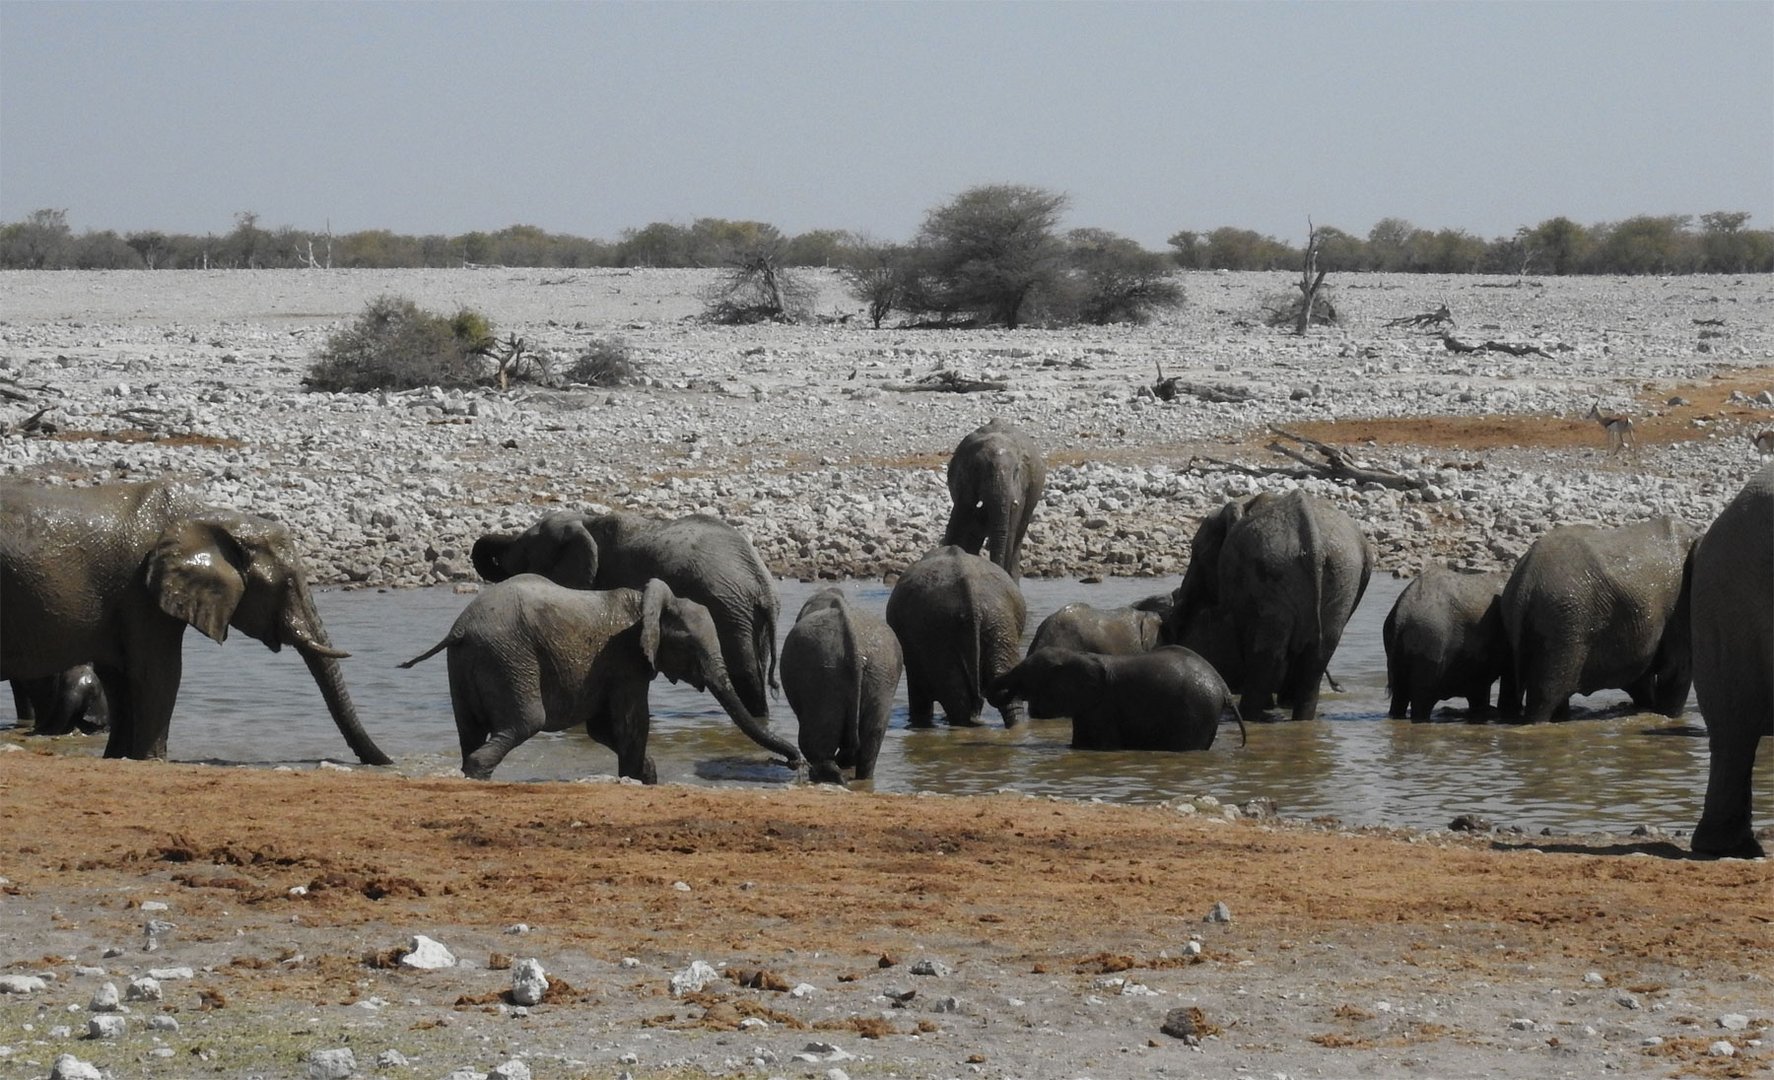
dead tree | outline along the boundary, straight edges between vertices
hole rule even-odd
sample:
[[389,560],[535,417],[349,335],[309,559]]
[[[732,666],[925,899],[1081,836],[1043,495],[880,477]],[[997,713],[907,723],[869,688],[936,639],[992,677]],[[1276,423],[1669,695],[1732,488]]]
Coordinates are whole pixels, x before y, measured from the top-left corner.
[[1446,325],[1453,325],[1454,321],[1448,306],[1444,303],[1437,310],[1393,319],[1385,323],[1385,327],[1400,327],[1423,328]]
[[1315,227],[1308,218],[1309,231],[1303,259],[1302,277],[1298,285],[1302,295],[1294,333],[1301,336],[1306,334],[1312,318],[1319,290],[1323,284],[1327,271],[1317,267],[1321,244]]
[[942,392],[965,393],[1006,390],[1009,384],[1005,381],[973,379],[949,370],[941,370],[922,377],[912,383],[884,383],[882,388],[898,392]]
[[1428,481],[1358,462],[1338,447],[1272,426],[1271,432],[1318,452],[1320,457],[1315,459],[1279,441],[1271,442],[1267,449],[1300,464],[1303,468],[1278,466],[1252,467],[1203,456],[1194,459],[1216,467],[1254,476],[1280,476],[1296,479],[1318,478],[1358,485],[1371,483],[1395,490],[1422,490],[1428,487]]

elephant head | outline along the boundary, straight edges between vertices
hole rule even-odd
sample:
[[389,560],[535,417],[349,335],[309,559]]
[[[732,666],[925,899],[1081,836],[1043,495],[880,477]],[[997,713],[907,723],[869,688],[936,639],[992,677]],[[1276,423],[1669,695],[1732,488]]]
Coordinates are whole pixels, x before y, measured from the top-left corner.
[[802,758],[797,747],[772,732],[746,709],[728,674],[712,615],[704,605],[675,595],[663,581],[652,579],[643,590],[640,636],[641,651],[650,667],[673,683],[682,681],[697,690],[712,694],[737,726],[753,740],[797,765]]
[[1174,593],[1170,611],[1165,615],[1174,632],[1169,640],[1180,641],[1188,621],[1200,612],[1220,602],[1220,562],[1227,534],[1246,515],[1251,499],[1235,499],[1202,520],[1192,540],[1189,562],[1183,579]]
[[1000,711],[1014,699],[1028,701],[1030,716],[1037,719],[1074,717],[1087,710],[1101,697],[1107,674],[1101,658],[1095,654],[1044,646],[1035,650],[1012,669],[994,681],[987,694],[988,701]]
[[377,747],[359,722],[337,662],[350,655],[331,646],[308,586],[301,558],[289,529],[268,519],[214,509],[202,515],[177,520],[162,532],[145,563],[147,589],[162,611],[193,626],[217,642],[225,641],[231,626],[277,651],[287,644],[299,651],[322,693],[334,721],[359,759],[368,764],[391,764],[391,759]]
[[599,545],[590,525],[598,519],[577,512],[563,511],[549,514],[522,532],[513,534],[487,534],[476,540],[471,551],[472,562],[480,576],[490,582],[499,582],[520,573],[539,574],[569,588],[591,589],[599,567]]

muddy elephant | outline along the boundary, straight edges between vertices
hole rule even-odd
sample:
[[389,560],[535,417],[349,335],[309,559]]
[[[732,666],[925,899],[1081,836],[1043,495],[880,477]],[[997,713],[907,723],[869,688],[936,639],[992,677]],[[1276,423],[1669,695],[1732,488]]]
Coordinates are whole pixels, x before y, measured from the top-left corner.
[[889,626],[878,616],[854,606],[842,590],[830,586],[815,593],[803,605],[783,644],[781,659],[783,690],[799,722],[798,743],[813,782],[843,783],[843,769],[853,769],[857,780],[871,779],[904,665],[900,643]]
[[947,481],[953,505],[942,542],[976,554],[984,552],[1014,580],[1021,577],[1021,550],[1026,530],[1044,490],[1046,467],[1041,453],[1031,439],[1009,422],[996,418],[966,436],[952,454],[947,469]]
[[1202,521],[1194,537],[1190,560],[1164,626],[1164,642],[1191,648],[1210,662],[1240,697],[1240,709],[1246,720],[1260,717],[1278,699],[1297,721],[1315,718],[1321,681],[1346,625],[1364,593],[1372,571],[1374,555],[1356,522],[1326,501],[1295,490],[1283,494],[1265,493],[1233,500]]
[[1437,702],[1456,697],[1466,699],[1469,717],[1489,712],[1491,686],[1502,680],[1501,698],[1505,705],[1515,697],[1513,666],[1501,616],[1500,598],[1508,572],[1467,573],[1439,566],[1427,568],[1400,593],[1382,626],[1382,641],[1386,657],[1391,717],[1428,721]]
[[1635,704],[1674,718],[1682,714],[1692,681],[1688,587],[1689,562],[1698,533],[1690,525],[1667,517],[1611,528],[1580,525],[1554,527],[1534,542],[1516,564],[1500,597],[1500,608],[1521,701],[1503,701],[1506,716],[1519,705],[1519,719],[1532,724],[1569,716],[1569,697],[1605,689],[1625,689]]
[[519,573],[537,573],[571,589],[643,588],[650,579],[663,580],[677,596],[705,605],[715,620],[722,655],[741,702],[760,723],[768,723],[770,708],[767,688],[777,687],[776,626],[780,607],[772,577],[749,540],[732,526],[710,515],[695,514],[667,521],[627,512],[596,514],[558,512],[547,515],[519,534],[485,534],[474,543],[471,555],[475,568],[487,581],[498,582]]
[[1703,813],[1690,844],[1695,853],[1758,858],[1765,853],[1753,834],[1751,797],[1754,760],[1761,737],[1774,737],[1774,555],[1774,463],[1758,471],[1707,530],[1693,553],[1690,592],[1693,685],[1708,731],[1710,766]]
[[67,734],[78,729],[88,734],[108,728],[108,707],[98,676],[90,664],[80,664],[52,676],[14,679],[11,683],[17,716],[21,722],[31,722],[34,734],[50,736]]
[[[910,726],[932,727],[935,704],[940,703],[948,724],[977,726],[988,686],[1017,664],[1026,617],[1026,606],[1017,583],[998,565],[953,545],[938,546],[906,570],[894,586],[886,606],[885,619],[900,641],[905,661]],[[1021,702],[1011,702],[998,709],[1007,728],[1027,719]]]
[[486,588],[464,609],[441,642],[400,666],[407,669],[446,649],[451,697],[466,776],[486,780],[506,754],[540,731],[560,731],[582,723],[593,739],[617,752],[619,775],[656,783],[656,771],[646,749],[650,730],[649,685],[657,673],[713,695],[742,732],[795,765],[801,759],[795,747],[757,724],[740,699],[726,670],[712,616],[702,604],[675,596],[663,580],[649,580],[642,589],[583,590],[568,588],[538,575],[522,574]]
[[1152,650],[1160,645],[1164,615],[1169,610],[1169,593],[1128,606],[1104,609],[1078,602],[1067,604],[1048,615],[1037,628],[1028,649],[1029,654],[1043,647],[1058,647],[1077,651],[1113,655],[1132,655]]
[[1208,662],[1192,651],[1178,646],[1164,646],[1135,655],[1106,655],[1056,647],[1039,648],[992,684],[988,698],[1000,709],[1012,699],[1026,700],[1031,717],[1072,719],[1072,746],[1077,749],[1186,751],[1210,749],[1223,715],[1230,710],[1244,735],[1244,727],[1226,683]]
[[233,627],[278,651],[287,644],[303,657],[338,728],[361,762],[391,763],[360,725],[337,662],[348,654],[332,648],[313,601],[295,540],[284,524],[203,503],[193,495],[159,482],[74,489],[15,483],[0,486],[0,679],[53,676],[79,663],[92,663],[108,701],[110,720],[106,757],[163,758],[181,675],[183,634],[188,624],[220,643]]

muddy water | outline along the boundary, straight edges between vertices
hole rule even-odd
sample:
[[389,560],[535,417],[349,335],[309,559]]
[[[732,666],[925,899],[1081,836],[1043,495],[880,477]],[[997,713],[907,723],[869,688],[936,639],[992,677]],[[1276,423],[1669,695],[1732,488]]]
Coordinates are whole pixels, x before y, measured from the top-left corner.
[[[1251,724],[1248,748],[1227,725],[1210,751],[1178,754],[1070,751],[1067,721],[1035,721],[1023,731],[1006,732],[988,707],[985,728],[907,730],[903,690],[878,763],[876,790],[976,793],[1007,787],[1030,793],[1141,802],[1202,793],[1239,801],[1267,795],[1289,816],[1333,815],[1352,823],[1444,827],[1456,814],[1473,813],[1528,829],[1627,831],[1640,824],[1687,830],[1698,819],[1707,759],[1702,722],[1693,708],[1681,721],[1634,713],[1617,692],[1576,699],[1574,721],[1533,727],[1465,723],[1451,709],[1429,725],[1387,719],[1381,622],[1404,583],[1383,577],[1373,581],[1331,664],[1344,693],[1324,692],[1320,722]],[[410,671],[395,666],[436,643],[471,596],[440,590],[321,592],[318,604],[335,643],[353,653],[344,670],[365,725],[406,773],[443,773],[459,765],[442,655]],[[274,656],[238,634],[223,647],[187,633],[185,678],[169,742],[174,759],[264,764],[351,760],[301,662],[288,652]],[[778,784],[791,775],[735,729],[712,698],[660,680],[652,688],[652,749],[663,782]],[[614,772],[615,756],[578,731],[539,736],[505,759],[499,780],[558,780]],[[1174,585],[1176,579],[1112,579],[1101,584],[1025,579],[1030,631],[1052,610],[1074,599],[1114,607]],[[1756,821],[1774,820],[1774,741],[1764,739],[1759,760]],[[783,635],[813,585],[782,581]],[[880,612],[889,589],[878,583],[854,582],[848,586],[862,606]],[[774,726],[792,735],[795,721],[785,701],[776,702]]]

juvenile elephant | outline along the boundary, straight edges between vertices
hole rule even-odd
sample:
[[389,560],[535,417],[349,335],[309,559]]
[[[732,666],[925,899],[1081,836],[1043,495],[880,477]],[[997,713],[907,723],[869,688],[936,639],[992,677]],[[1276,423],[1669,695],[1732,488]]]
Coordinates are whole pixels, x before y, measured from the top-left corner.
[[1190,561],[1165,623],[1164,642],[1189,647],[1206,658],[1240,696],[1241,714],[1254,719],[1269,709],[1276,698],[1291,708],[1294,721],[1315,718],[1321,679],[1371,576],[1374,556],[1357,523],[1327,502],[1296,490],[1282,494],[1266,493],[1236,499],[1202,521],[1194,537]]
[[975,555],[989,549],[989,558],[1015,579],[1020,579],[1020,552],[1026,530],[1043,493],[1046,470],[1042,454],[1031,439],[1009,422],[996,418],[967,435],[957,447],[948,463],[947,482],[954,505],[941,543],[956,545]]
[[1505,572],[1465,573],[1444,567],[1430,567],[1404,588],[1384,621],[1382,633],[1391,698],[1390,717],[1428,721],[1437,702],[1453,697],[1465,697],[1470,715],[1490,710],[1490,685],[1502,680],[1501,700],[1506,706],[1515,694],[1513,666],[1501,616],[1500,595],[1509,575]]
[[108,725],[107,703],[96,673],[90,664],[80,664],[52,676],[14,679],[11,683],[17,715],[21,722],[32,722],[34,734],[49,736],[68,734],[77,728],[89,733],[105,729]]
[[649,579],[663,580],[677,596],[705,605],[714,619],[725,664],[742,703],[761,724],[769,723],[768,687],[777,687],[776,625],[780,607],[772,577],[748,539],[727,523],[702,513],[665,521],[623,511],[599,515],[574,512],[550,513],[520,534],[485,534],[474,543],[471,556],[477,571],[487,581],[498,582],[520,573],[537,573],[571,589],[643,588]]
[[1058,647],[1084,652],[1118,655],[1131,655],[1152,650],[1161,643],[1163,612],[1151,608],[1160,606],[1167,611],[1169,598],[1167,594],[1142,601],[1136,605],[1106,609],[1083,603],[1069,603],[1049,614],[1037,628],[1028,650],[1030,654],[1043,647]]
[[1569,716],[1569,697],[1612,688],[1625,689],[1635,704],[1674,718],[1682,714],[1692,679],[1687,569],[1698,533],[1691,526],[1667,517],[1658,517],[1613,529],[1579,525],[1552,528],[1529,547],[1512,571],[1499,601],[1517,682],[1516,691],[1525,696],[1525,705],[1505,699],[1504,712],[1519,706],[1521,719],[1532,724]]
[[[910,726],[925,727],[933,725],[934,703],[940,703],[949,724],[977,725],[987,689],[993,681],[1016,665],[1026,618],[1026,605],[1016,582],[998,565],[951,544],[935,548],[904,572],[889,596],[884,616],[901,643],[905,661]],[[1007,728],[1027,719],[1019,702],[998,707]]]
[[1774,737],[1774,463],[1758,471],[1708,529],[1692,555],[1691,603],[1693,684],[1708,731],[1710,766],[1703,814],[1691,840],[1694,853],[1758,858],[1764,854],[1752,831],[1751,781],[1758,744],[1763,736]]
[[738,727],[761,745],[799,764],[797,749],[757,724],[739,699],[722,660],[712,617],[702,604],[675,596],[664,582],[652,579],[642,589],[582,590],[566,588],[540,576],[524,574],[486,588],[463,610],[442,642],[400,666],[407,669],[446,648],[452,704],[467,777],[486,780],[510,751],[540,731],[560,731],[582,722],[591,738],[617,752],[619,775],[656,783],[656,770],[646,751],[650,725],[648,688],[656,673],[714,695]]
[[331,647],[312,598],[295,540],[283,524],[210,505],[162,483],[108,485],[79,489],[0,483],[0,679],[51,677],[79,663],[92,663],[108,701],[110,720],[106,757],[162,758],[181,676],[181,642],[188,624],[221,643],[232,626],[277,651],[288,644],[301,653],[337,725],[357,757],[368,765],[391,763],[360,725],[336,661],[348,655]]
[[1000,709],[1011,699],[1025,699],[1034,718],[1072,718],[1072,746],[1077,749],[1190,751],[1211,748],[1222,716],[1229,709],[1238,720],[1242,738],[1245,728],[1226,683],[1209,663],[1193,651],[1177,646],[1165,646],[1133,656],[1107,655],[1054,647],[1035,649],[1021,663],[993,683],[989,697]]
[[843,783],[842,768],[854,768],[856,780],[870,780],[890,716],[894,697],[904,667],[900,643],[883,619],[854,606],[840,588],[822,588],[805,602],[784,642],[781,659],[783,688],[799,723],[798,743],[814,782]]

